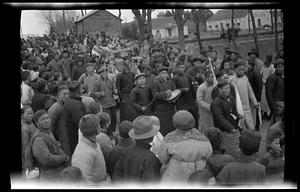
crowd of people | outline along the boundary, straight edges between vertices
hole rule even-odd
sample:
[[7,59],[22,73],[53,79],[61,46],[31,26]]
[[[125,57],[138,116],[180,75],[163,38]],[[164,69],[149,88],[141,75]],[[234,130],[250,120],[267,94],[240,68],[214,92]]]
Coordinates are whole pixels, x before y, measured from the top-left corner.
[[[79,35],[72,32],[60,35],[54,34],[38,38],[21,39],[21,120],[22,142],[22,174],[25,179],[69,183],[91,186],[136,182],[141,183],[155,182],[164,184],[177,183],[197,183],[205,185],[232,184],[262,184],[266,182],[282,183],[284,170],[284,66],[283,50],[279,52],[273,60],[273,55],[267,55],[261,60],[259,53],[254,49],[250,50],[247,58],[242,58],[237,50],[224,47],[224,54],[211,49],[203,49],[200,56],[187,55],[186,50],[174,47],[159,38],[145,40],[142,44],[119,37],[109,37],[104,33],[93,35],[88,33]],[[264,120],[269,123],[265,153],[259,153],[262,137],[259,130]],[[217,56],[223,54],[222,60]]]

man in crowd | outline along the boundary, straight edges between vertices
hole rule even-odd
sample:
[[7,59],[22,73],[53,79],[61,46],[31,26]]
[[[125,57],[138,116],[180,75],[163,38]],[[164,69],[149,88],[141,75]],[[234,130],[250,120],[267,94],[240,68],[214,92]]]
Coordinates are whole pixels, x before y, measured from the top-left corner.
[[283,114],[284,102],[284,61],[283,59],[279,59],[274,62],[274,65],[276,69],[275,73],[269,76],[266,83],[266,95],[268,103],[269,106],[273,116],[273,123],[278,121],[282,115]]

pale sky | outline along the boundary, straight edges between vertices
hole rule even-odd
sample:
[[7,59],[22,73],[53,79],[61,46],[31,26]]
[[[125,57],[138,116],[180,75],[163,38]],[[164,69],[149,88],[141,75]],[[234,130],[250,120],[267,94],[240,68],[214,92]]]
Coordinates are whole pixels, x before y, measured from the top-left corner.
[[[38,16],[39,12],[44,11],[42,10],[23,10],[21,16],[21,27],[23,31],[23,34],[30,34],[41,35],[45,33],[46,33],[47,27],[40,19]],[[122,9],[121,12],[121,19],[123,19],[123,22],[129,22],[133,21],[134,15],[130,9]],[[156,10],[152,12],[152,18],[156,18],[157,14],[166,10],[167,9],[156,9]],[[107,9],[107,11],[108,11],[117,16],[118,16],[118,10],[116,9]],[[218,11],[220,9],[211,9],[214,13]],[[87,10],[88,13],[92,10]]]

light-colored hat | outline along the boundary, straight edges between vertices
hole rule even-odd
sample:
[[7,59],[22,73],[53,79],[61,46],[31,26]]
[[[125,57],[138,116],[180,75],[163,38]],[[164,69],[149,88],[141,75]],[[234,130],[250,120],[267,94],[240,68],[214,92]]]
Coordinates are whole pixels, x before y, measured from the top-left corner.
[[33,81],[39,76],[39,72],[36,72],[32,70],[30,72],[30,77],[31,81]]
[[144,115],[136,118],[133,122],[133,129],[130,130],[128,134],[131,138],[138,140],[139,139],[145,139],[150,138],[157,134],[159,130],[154,124],[155,123],[151,117],[149,116],[144,116]]

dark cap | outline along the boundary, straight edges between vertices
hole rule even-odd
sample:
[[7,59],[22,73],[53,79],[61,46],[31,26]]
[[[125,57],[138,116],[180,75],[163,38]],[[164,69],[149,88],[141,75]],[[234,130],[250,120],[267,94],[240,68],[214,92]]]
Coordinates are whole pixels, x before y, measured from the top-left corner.
[[162,66],[158,68],[158,72],[160,72],[164,70],[166,70],[168,72],[169,71],[168,67],[164,66]]
[[127,138],[129,137],[128,133],[133,127],[133,123],[130,121],[123,121],[120,123],[119,130],[119,135],[123,138]]
[[241,150],[242,150],[245,155],[251,155],[259,151],[260,144],[261,140],[261,134],[253,130],[245,130],[239,138],[239,146]]

